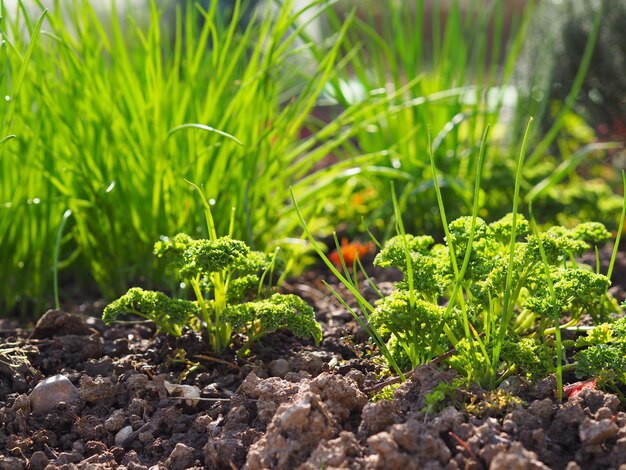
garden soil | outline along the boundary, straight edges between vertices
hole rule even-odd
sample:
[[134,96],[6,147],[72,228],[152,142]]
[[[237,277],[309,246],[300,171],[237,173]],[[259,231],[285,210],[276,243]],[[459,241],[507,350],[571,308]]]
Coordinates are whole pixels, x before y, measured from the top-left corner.
[[[395,391],[392,399],[374,400],[373,396],[389,381],[368,342],[366,333],[320,282],[329,275],[321,269],[288,283],[284,290],[300,294],[314,306],[325,336],[319,347],[285,333],[272,334],[258,343],[244,360],[232,354],[212,356],[202,337],[190,331],[177,339],[157,334],[152,323],[132,322],[106,327],[98,317],[102,303],[84,303],[73,314],[50,310],[32,330],[20,330],[6,320],[0,324],[0,470],[43,469],[240,469],[504,469],[626,469],[626,414],[618,396],[590,388],[560,404],[553,376],[531,386],[521,379],[508,381],[505,388],[517,398],[477,390],[453,393],[437,408],[426,412],[426,397],[438,383],[451,382],[455,376],[432,365],[417,367]],[[620,257],[614,279],[626,279],[624,257]],[[384,279],[379,285],[390,290],[392,280]],[[616,295],[622,295],[624,286],[616,286]],[[175,384],[194,386],[189,390]],[[567,375],[566,383],[576,379]]]

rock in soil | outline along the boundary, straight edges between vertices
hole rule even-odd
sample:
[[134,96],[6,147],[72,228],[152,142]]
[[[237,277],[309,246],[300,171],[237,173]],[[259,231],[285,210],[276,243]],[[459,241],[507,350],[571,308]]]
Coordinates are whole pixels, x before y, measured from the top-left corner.
[[43,415],[48,413],[61,403],[71,403],[75,401],[79,398],[79,393],[77,389],[68,378],[60,374],[58,374],[45,379],[37,384],[29,395],[32,412],[36,415]]
[[515,443],[510,449],[500,452],[493,460],[490,466],[490,470],[550,470],[547,466],[538,460],[538,456],[533,452],[527,450],[518,443]]
[[281,404],[268,427],[266,434],[250,448],[247,457],[247,462],[244,468],[248,470],[258,470],[269,468],[280,470],[288,470],[294,468],[300,463],[308,458],[321,440],[329,440],[339,434],[339,428],[327,408],[317,395],[309,392],[305,392],[297,397],[293,402]]
[[75,315],[58,310],[49,310],[38,320],[30,337],[34,339],[49,338],[55,336],[64,336],[68,335],[85,336],[93,334],[95,330],[87,326],[83,319]]

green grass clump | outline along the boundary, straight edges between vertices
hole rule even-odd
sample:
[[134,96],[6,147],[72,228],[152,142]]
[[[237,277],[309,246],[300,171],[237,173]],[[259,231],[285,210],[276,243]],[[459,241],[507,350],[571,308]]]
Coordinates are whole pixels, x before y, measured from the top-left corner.
[[[59,282],[77,282],[82,289],[94,284],[110,299],[138,280],[146,287],[164,282],[163,271],[151,268],[150,244],[163,234],[185,232],[197,237],[206,237],[202,222],[203,212],[184,179],[197,181],[213,205],[218,229],[227,233],[231,206],[238,207],[233,234],[254,247],[271,250],[276,244],[286,245],[298,221],[285,210],[289,186],[309,178],[300,188],[314,194],[314,177],[301,154],[293,151],[304,125],[326,82],[338,69],[335,64],[342,32],[333,37],[337,41],[316,45],[299,42],[303,31],[291,2],[241,28],[239,20],[243,7],[238,3],[228,21],[219,16],[218,2],[212,2],[208,12],[197,7],[175,10],[171,35],[163,27],[163,14],[151,0],[147,27],[139,27],[129,15],[124,26],[114,10],[108,19],[99,17],[90,2],[77,2],[66,17],[58,4],[48,13],[44,27],[30,19],[20,3],[17,13],[2,8],[1,30],[4,42],[0,49],[3,114],[0,168],[0,270],[4,281],[0,289],[0,310],[5,311],[18,303],[25,310],[27,299],[45,305],[51,301],[53,253],[57,231],[67,210],[71,211],[59,248]],[[317,61],[309,53],[305,67],[300,52],[315,48]]]
[[[532,163],[524,167],[524,184],[528,202],[532,199],[537,216],[548,222],[571,225],[593,218],[609,224],[621,200],[599,175],[597,166],[612,144],[595,142],[595,134],[572,110],[572,98],[563,103],[552,103],[525,92],[529,85],[520,81],[519,67],[537,7],[536,2],[528,1],[524,8],[512,14],[508,2],[432,2],[416,0],[403,2],[388,2],[384,11],[360,2],[356,21],[349,30],[343,48],[350,74],[344,81],[330,80],[335,101],[349,109],[363,107],[354,138],[340,145],[342,155],[378,155],[377,159],[354,169],[347,181],[346,193],[335,201],[353,200],[349,205],[328,201],[321,210],[330,220],[347,224],[347,229],[355,231],[363,216],[373,232],[385,239],[393,236],[393,226],[387,222],[395,211],[388,195],[389,180],[394,180],[401,212],[421,214],[406,221],[409,232],[442,235],[437,212],[433,210],[437,203],[428,156],[432,150],[442,198],[452,218],[471,212],[474,199],[473,182],[474,170],[479,154],[483,128],[489,123],[495,123],[487,143],[491,158],[485,162],[482,190],[480,194],[481,216],[503,217],[513,203],[511,188],[515,183],[515,156],[524,136],[524,122],[531,116],[547,116],[552,105],[558,115],[552,127],[534,130],[526,138]],[[583,78],[588,71],[590,55],[599,33],[601,11],[594,15],[584,59],[576,63],[576,74]],[[581,91],[581,83],[579,79],[565,90],[575,98]],[[330,16],[331,29],[342,25],[341,18]],[[425,135],[431,131],[435,134],[431,145]],[[593,179],[592,190],[584,189],[589,179]]]
[[[443,194],[453,216],[459,216],[471,209],[473,171],[478,155],[482,130],[487,122],[499,122],[503,108],[510,114],[516,107],[515,91],[511,86],[514,68],[533,9],[531,1],[526,10],[515,17],[518,21],[507,22],[506,2],[490,2],[487,6],[473,2],[433,2],[415,0],[406,2],[388,2],[384,10],[362,6],[353,27],[348,30],[344,48],[352,74],[348,88],[331,80],[337,102],[359,107],[367,104],[368,110],[356,136],[356,142],[348,142],[341,149],[345,154],[386,152],[373,166],[363,168],[352,180],[356,191],[375,191],[379,198],[372,200],[367,219],[370,227],[387,238],[393,235],[393,227],[386,223],[395,211],[388,195],[389,179],[394,179],[401,211],[419,213],[420,217],[407,220],[407,230],[417,233],[422,231],[436,235],[440,228],[438,216],[431,210],[437,203],[432,183],[433,174],[427,156],[432,148]],[[489,143],[500,150],[492,152],[495,160],[509,160],[509,150],[519,143],[506,133],[502,124]],[[431,148],[425,136],[430,128],[437,134]],[[337,28],[342,20],[331,17],[330,24]],[[345,214],[341,204],[337,204],[336,213]],[[391,95],[395,95],[390,107],[386,100]]]

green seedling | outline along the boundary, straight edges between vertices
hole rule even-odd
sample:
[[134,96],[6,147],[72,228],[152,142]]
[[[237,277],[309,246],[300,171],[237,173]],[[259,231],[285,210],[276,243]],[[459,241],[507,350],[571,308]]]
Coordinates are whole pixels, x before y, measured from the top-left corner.
[[[371,318],[372,324],[406,354],[413,366],[429,361],[453,347],[457,352],[447,361],[470,381],[477,381],[483,385],[493,386],[512,373],[522,373],[532,380],[545,377],[553,368],[551,349],[543,343],[555,310],[560,318],[569,315],[566,326],[575,325],[583,314],[589,314],[598,322],[606,313],[604,300],[610,283],[607,277],[577,264],[573,258],[589,248],[591,243],[607,240],[610,236],[601,224],[582,224],[571,231],[558,226],[538,235],[530,234],[528,221],[519,213],[517,219],[519,238],[511,248],[507,242],[511,231],[511,215],[490,224],[478,218],[468,268],[462,283],[465,304],[446,308],[442,306],[457,302],[452,295],[456,280],[449,254],[452,247],[457,254],[466,250],[471,228],[471,218],[459,218],[449,224],[450,237],[445,244],[433,245],[430,237],[397,236],[390,240],[376,257],[374,264],[383,267],[395,267],[404,274],[404,280],[396,284],[396,290],[378,302]],[[543,243],[550,272],[545,271],[538,243]],[[514,254],[512,276],[507,284],[510,248]],[[398,247],[404,244],[410,247],[411,269],[407,263],[407,255]],[[413,305],[409,301],[409,272],[413,280]],[[469,323],[470,336],[465,333],[463,310]],[[548,274],[554,286],[555,298],[550,294]],[[504,316],[506,301],[512,314]],[[497,362],[493,361],[495,348],[499,348]],[[509,320],[502,324],[502,317]]]
[[[578,262],[576,257],[612,238],[604,225],[594,222],[582,223],[570,229],[558,225],[540,233],[533,218],[529,221],[519,212],[523,157],[527,150],[523,144],[517,164],[513,212],[489,224],[478,216],[480,178],[484,152],[483,144],[477,163],[474,206],[472,216],[458,218],[448,223],[432,156],[431,161],[435,189],[446,236],[442,244],[427,235],[415,236],[405,233],[400,211],[396,209],[397,235],[386,242],[373,262],[378,267],[398,269],[404,275],[392,293],[371,304],[356,292],[358,285],[345,268],[343,274],[337,271],[318,248],[325,262],[356,297],[363,314],[360,318],[394,370],[431,362],[444,362],[458,371],[466,381],[492,389],[512,374],[521,374],[533,382],[556,370],[561,384],[562,343],[560,329],[575,326],[584,315],[589,315],[595,323],[605,322],[617,306],[608,293],[610,282],[608,277]],[[305,232],[316,246],[305,224]]]
[[202,195],[205,204],[210,238],[196,240],[185,234],[179,234],[172,238],[159,241],[154,246],[155,255],[166,262],[175,272],[180,281],[193,290],[195,301],[169,297],[163,293],[133,288],[105,308],[103,315],[105,323],[110,324],[123,314],[133,313],[154,321],[162,332],[178,336],[186,326],[205,331],[213,351],[220,353],[233,344],[233,333],[244,335],[247,339],[238,349],[238,354],[242,356],[248,353],[251,345],[267,334],[283,328],[290,330],[298,337],[310,337],[318,344],[322,338],[321,326],[315,321],[314,310],[297,295],[285,295],[272,292],[272,286],[282,267],[276,252],[269,254],[251,250],[244,242],[231,238],[231,234],[221,237],[217,236],[209,205]]
[[[617,391],[617,385],[626,386],[626,318],[622,317],[615,322],[598,325],[584,336],[577,339],[575,346],[582,349],[576,355],[576,375],[580,378],[587,378],[592,377],[598,380],[601,385]],[[626,308],[623,303],[622,308]]]

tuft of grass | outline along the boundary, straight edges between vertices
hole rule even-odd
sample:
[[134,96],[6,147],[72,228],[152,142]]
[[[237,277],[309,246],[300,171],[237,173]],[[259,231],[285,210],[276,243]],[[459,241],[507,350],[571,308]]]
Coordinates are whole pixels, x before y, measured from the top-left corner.
[[[532,115],[541,119],[555,107],[558,115],[547,128],[535,128],[526,140],[531,164],[524,167],[524,184],[538,214],[547,221],[571,224],[597,217],[597,207],[600,203],[601,223],[612,223],[612,215],[619,202],[607,185],[595,180],[593,191],[576,190],[598,172],[591,169],[593,162],[604,156],[615,145],[594,142],[594,134],[572,110],[572,102],[581,92],[581,81],[589,70],[589,59],[598,35],[601,11],[595,12],[584,55],[577,67],[577,78],[568,90],[568,99],[563,103],[548,103],[547,95],[527,94],[525,90],[540,83],[520,83],[520,63],[524,59],[538,4],[529,0],[523,10],[512,15],[507,2],[441,2],[415,0],[406,2],[388,2],[383,11],[363,1],[357,8],[357,16],[342,48],[349,73],[330,79],[331,95],[337,104],[354,112],[347,111],[338,118],[353,116],[358,129],[338,149],[330,148],[341,157],[371,156],[346,176],[344,190],[336,200],[365,201],[348,206],[327,201],[322,212],[336,225],[347,223],[348,230],[355,230],[362,216],[377,235],[387,238],[393,235],[393,226],[385,222],[394,215],[393,202],[388,196],[389,181],[394,180],[401,212],[420,214],[407,221],[407,230],[442,236],[433,181],[433,170],[427,155],[432,150],[441,193],[452,219],[471,212],[474,201],[473,173],[480,151],[482,131],[488,123],[493,126],[486,145],[491,156],[486,162],[480,199],[482,216],[502,217],[514,201],[510,188],[515,184],[515,164],[517,151],[524,140],[525,121]],[[341,16],[331,14],[329,20],[331,31],[343,24]],[[429,129],[435,135],[430,145],[426,137]],[[585,178],[576,174],[580,166],[584,167]]]
[[[101,17],[89,2],[77,2],[66,17],[59,3],[34,24],[21,0],[16,14],[2,5],[3,69],[0,80],[4,101],[0,167],[0,272],[4,281],[0,287],[0,310],[5,311],[18,304],[23,311],[31,308],[26,299],[44,305],[51,301],[53,278],[59,269],[62,284],[64,271],[83,288],[95,283],[106,297],[113,298],[138,280],[145,288],[166,282],[163,271],[152,268],[151,245],[160,235],[185,231],[193,236],[206,237],[202,209],[185,180],[196,181],[212,206],[218,231],[228,233],[229,207],[240,207],[233,223],[233,234],[256,248],[271,249],[284,242],[298,222],[284,213],[289,186],[308,177],[300,187],[315,193],[314,180],[295,148],[300,143],[302,130],[326,83],[335,74],[340,43],[350,21],[327,43],[319,45],[302,42],[301,11],[294,11],[291,0],[275,11],[241,26],[242,2],[237,2],[229,20],[222,18],[215,1],[207,11],[197,7],[176,10],[172,38],[163,27],[163,12],[151,0],[148,27],[142,27],[130,16],[124,20],[114,10],[108,18]],[[308,8],[323,8],[325,1],[313,1]],[[63,218],[69,209],[73,217]]]
[[[382,203],[372,207],[367,220],[369,226],[386,237],[393,235],[393,226],[384,222],[394,215],[393,204],[388,195],[389,179],[394,178],[401,212],[421,214],[407,221],[407,230],[433,233],[440,228],[439,217],[433,209],[438,203],[433,188],[433,170],[427,155],[432,151],[442,195],[453,218],[472,210],[474,170],[479,157],[483,129],[487,123],[503,121],[492,130],[485,146],[505,149],[501,154],[492,151],[492,159],[508,159],[508,149],[519,144],[506,133],[506,113],[514,112],[516,92],[512,86],[514,67],[535,5],[531,2],[517,21],[510,18],[504,2],[489,2],[487,6],[478,2],[451,2],[444,8],[441,3],[417,0],[406,2],[388,2],[384,11],[365,6],[359,10],[359,16],[350,30],[344,47],[351,74],[348,88],[332,80],[335,99],[343,105],[362,106],[367,103],[370,110],[355,140],[342,147],[342,153],[349,155],[386,152],[373,168],[364,168],[360,175],[353,175],[356,189],[373,187]],[[331,17],[331,25],[341,25],[341,18]],[[434,138],[430,144],[425,137],[430,132],[434,132]],[[384,98],[394,94],[392,107]]]

